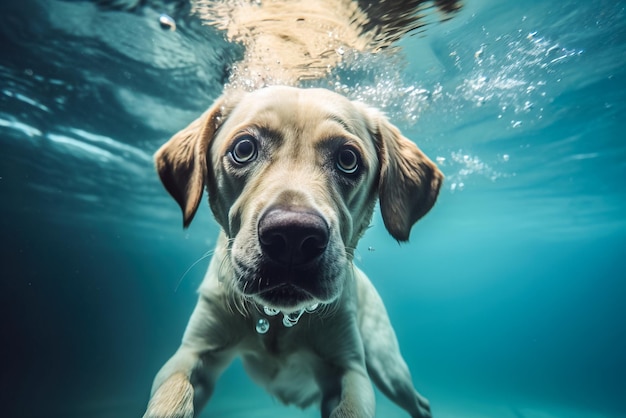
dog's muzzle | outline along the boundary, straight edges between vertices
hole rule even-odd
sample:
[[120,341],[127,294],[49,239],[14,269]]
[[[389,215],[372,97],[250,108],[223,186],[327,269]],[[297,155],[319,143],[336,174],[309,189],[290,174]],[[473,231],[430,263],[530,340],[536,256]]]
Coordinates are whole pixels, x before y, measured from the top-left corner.
[[264,211],[257,222],[257,231],[259,255],[254,264],[249,266],[241,265],[240,286],[244,294],[255,298],[259,305],[293,312],[303,307],[327,300],[331,297],[329,283],[329,269],[325,262],[328,250],[331,232],[326,220],[315,210],[307,207],[297,206],[275,205]]
[[[329,228],[322,216],[310,209],[277,206],[269,209],[261,217],[258,222],[258,238],[261,249],[265,258],[266,269],[272,272],[272,285],[281,290],[274,292],[274,297],[283,298],[289,298],[288,294],[282,291],[286,288],[291,288],[291,295],[301,291],[310,297],[311,289],[315,284],[310,281],[311,272],[315,270],[316,264],[328,246],[330,233]],[[300,318],[305,312],[312,313],[318,308],[319,303],[314,303],[304,308],[290,312],[283,312],[283,326],[291,327],[297,324]],[[260,318],[256,325],[256,331],[262,335],[270,329],[269,321],[265,318]],[[262,310],[269,317],[278,315],[282,311],[266,306]]]

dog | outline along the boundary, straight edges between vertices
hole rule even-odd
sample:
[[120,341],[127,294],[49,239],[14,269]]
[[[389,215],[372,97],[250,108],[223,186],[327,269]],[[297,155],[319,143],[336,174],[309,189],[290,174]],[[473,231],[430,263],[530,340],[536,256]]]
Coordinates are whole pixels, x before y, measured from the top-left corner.
[[327,90],[274,86],[258,90],[222,96],[209,110],[159,149],[154,159],[163,185],[182,208],[184,225],[191,223],[206,185],[213,215],[222,228],[210,266],[199,290],[199,299],[186,329],[181,347],[157,374],[145,418],[192,418],[206,403],[221,372],[239,355],[250,377],[283,403],[304,407],[319,403],[323,417],[374,417],[374,394],[370,379],[388,397],[414,417],[431,417],[428,401],[416,391],[382,301],[366,275],[353,264],[354,249],[368,226],[378,197],[385,228],[398,241],[407,241],[413,224],[433,207],[444,176],[432,161],[378,111]]
[[[374,52],[388,47],[403,34],[418,27],[422,0],[341,0],[275,1],[253,2],[192,0],[193,9],[206,23],[227,31],[230,40],[243,43],[247,52],[233,71],[221,97],[199,118],[174,136],[155,153],[156,169],[165,188],[182,209],[184,227],[189,226],[207,189],[210,208],[221,229],[209,269],[200,287],[198,301],[187,326],[181,346],[157,374],[144,418],[193,418],[209,400],[219,376],[237,356],[253,380],[282,402],[304,408],[316,404],[325,418],[374,417],[375,406],[372,382],[390,399],[415,418],[431,417],[429,402],[415,389],[381,298],[365,274],[352,263],[357,244],[368,227],[377,201],[386,230],[399,242],[407,241],[413,225],[433,207],[443,180],[441,171],[417,146],[392,125],[382,112],[325,89],[297,87],[302,80],[322,77],[342,59],[335,51],[345,46],[356,50]],[[434,2],[443,12],[453,12],[460,7],[457,1],[439,0]]]

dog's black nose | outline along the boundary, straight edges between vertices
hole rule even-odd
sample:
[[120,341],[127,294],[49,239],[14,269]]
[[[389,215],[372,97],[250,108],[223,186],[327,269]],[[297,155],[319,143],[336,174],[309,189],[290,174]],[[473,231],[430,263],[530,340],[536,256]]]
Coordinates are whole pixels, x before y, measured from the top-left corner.
[[274,262],[288,266],[301,266],[313,261],[325,251],[329,240],[329,228],[323,218],[318,214],[309,210],[276,207],[269,210],[263,214],[258,224],[258,233],[260,244],[264,253]]

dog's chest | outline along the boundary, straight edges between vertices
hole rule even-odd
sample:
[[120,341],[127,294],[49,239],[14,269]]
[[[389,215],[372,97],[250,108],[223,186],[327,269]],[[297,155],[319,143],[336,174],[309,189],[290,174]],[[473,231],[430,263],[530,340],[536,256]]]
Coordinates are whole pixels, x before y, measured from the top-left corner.
[[304,407],[318,401],[320,397],[320,391],[314,375],[326,367],[322,360],[308,347],[299,340],[297,333],[285,332],[283,332],[257,336],[247,344],[242,356],[244,367],[253,380],[285,404],[293,404]]

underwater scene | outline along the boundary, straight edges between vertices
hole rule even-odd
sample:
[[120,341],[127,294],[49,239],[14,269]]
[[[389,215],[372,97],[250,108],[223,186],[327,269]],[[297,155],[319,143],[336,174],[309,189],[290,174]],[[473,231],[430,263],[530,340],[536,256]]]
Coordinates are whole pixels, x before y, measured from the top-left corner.
[[[467,0],[450,20],[432,22],[398,41],[399,49],[370,55],[341,49],[342,62],[323,79],[306,81],[303,86],[325,88],[380,109],[438,165],[446,177],[435,207],[413,227],[410,242],[399,244],[386,230],[378,208],[355,253],[355,264],[366,272],[383,299],[417,390],[429,399],[434,418],[626,418],[626,80],[626,1]],[[0,416],[8,418],[139,418],[145,412],[155,374],[179,346],[219,232],[204,195],[194,222],[184,230],[179,207],[162,186],[154,167],[153,152],[205,111],[221,93],[231,67],[244,53],[242,46],[228,42],[220,30],[203,24],[186,1],[0,0],[0,315],[1,321]],[[213,397],[199,417],[319,417],[319,409],[285,406],[254,384],[236,360],[218,381]],[[376,417],[407,417],[407,413],[376,391]]]

